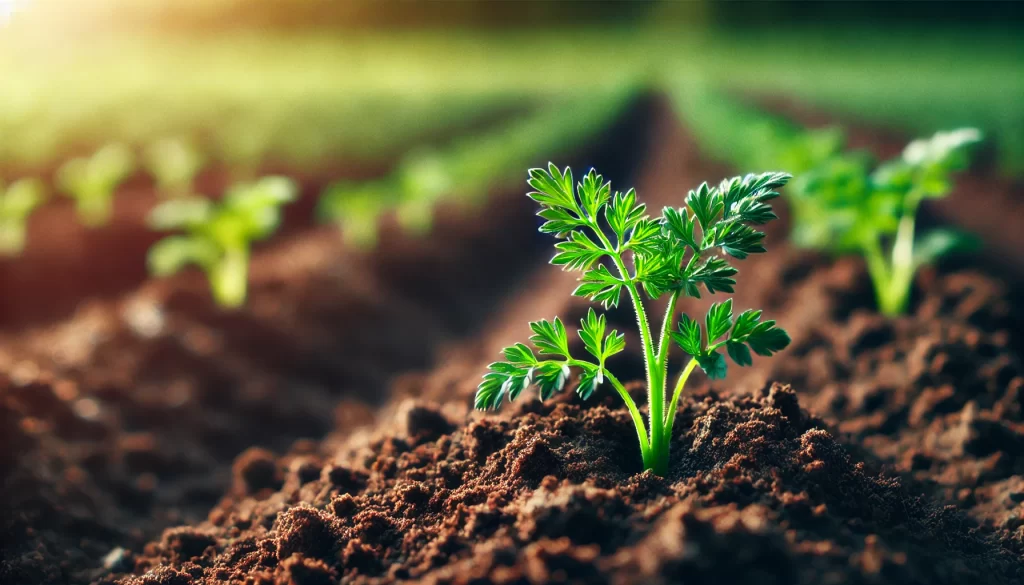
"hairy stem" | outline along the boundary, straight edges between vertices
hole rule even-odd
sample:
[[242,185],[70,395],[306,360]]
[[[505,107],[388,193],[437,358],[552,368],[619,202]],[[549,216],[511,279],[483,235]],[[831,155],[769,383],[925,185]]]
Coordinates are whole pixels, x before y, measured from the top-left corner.
[[[645,366],[648,384],[649,418],[650,450],[656,455],[661,452],[662,430],[664,403],[664,373],[657,369],[648,319],[640,296],[634,282],[627,280],[627,287],[632,298],[644,348]],[[663,475],[665,470],[659,470],[656,459],[654,469],[655,473]],[[619,259],[620,271],[626,270]]]
[[670,343],[669,344],[670,335],[675,319],[676,308],[681,292],[680,290],[674,290],[671,295],[662,324],[662,328],[659,345],[657,352],[658,366],[661,371],[667,370],[667,366]]
[[[641,335],[641,339],[644,350],[645,367],[648,385],[649,409],[649,449],[652,454],[658,454],[661,450],[664,403],[664,372],[657,371],[653,342],[649,323],[642,300],[633,278],[629,274],[619,250],[613,246],[600,228],[595,223],[594,230],[611,256],[615,265],[628,289],[633,305]],[[665,473],[664,465],[657,465],[660,458],[655,455],[653,471],[661,476]],[[644,467],[651,468],[646,462]]]

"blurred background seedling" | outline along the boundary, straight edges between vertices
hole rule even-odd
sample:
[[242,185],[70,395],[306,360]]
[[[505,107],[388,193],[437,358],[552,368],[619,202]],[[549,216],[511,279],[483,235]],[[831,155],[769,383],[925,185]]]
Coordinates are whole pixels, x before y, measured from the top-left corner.
[[238,308],[246,300],[249,263],[252,243],[267,238],[275,232],[281,222],[281,206],[296,199],[298,189],[292,180],[284,177],[271,176],[249,183],[234,184],[222,200],[217,202],[202,198],[194,197],[166,201],[154,208],[149,219],[150,226],[158,231],[179,230],[185,234],[169,236],[157,242],[149,251],[148,264],[151,274],[159,277],[171,275],[190,265],[196,265],[206,273],[215,302],[224,308]]
[[973,249],[977,239],[962,232],[948,228],[934,229],[922,235],[915,233],[917,214],[922,201],[946,197],[954,189],[953,172],[967,168],[969,149],[981,141],[981,132],[972,128],[961,128],[910,142],[899,157],[874,168],[870,156],[853,154],[833,158],[806,173],[793,185],[791,201],[797,211],[794,232],[797,242],[838,254],[855,252],[864,256],[872,279],[880,311],[889,317],[906,313],[914,277],[919,268],[953,252]]
[[0,180],[0,256],[17,256],[22,252],[26,244],[27,224],[30,216],[46,199],[45,185],[40,180],[33,178],[24,178],[5,186]]
[[202,152],[190,141],[183,138],[163,138],[149,145],[144,151],[142,160],[145,167],[155,180],[160,196],[168,198],[185,197],[194,194],[194,186],[195,178],[205,165],[205,158]]
[[74,200],[79,220],[88,227],[98,227],[109,223],[113,209],[113,201],[117,188],[135,171],[135,158],[133,152],[125,144],[113,143],[103,147],[91,156],[71,159],[61,166],[57,175],[57,185],[61,192]]

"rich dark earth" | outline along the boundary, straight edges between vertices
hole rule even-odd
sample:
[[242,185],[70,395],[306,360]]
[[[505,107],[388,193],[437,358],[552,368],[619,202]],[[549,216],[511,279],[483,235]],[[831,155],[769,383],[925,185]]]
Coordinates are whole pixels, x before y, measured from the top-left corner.
[[[788,330],[794,342],[785,352],[712,384],[699,376],[676,421],[671,470],[664,479],[642,472],[634,430],[616,395],[604,392],[585,404],[569,390],[545,405],[527,396],[497,415],[469,409],[478,379],[499,348],[527,337],[526,321],[556,315],[578,320],[586,305],[570,296],[574,276],[546,265],[551,243],[536,231],[532,205],[517,188],[495,196],[486,209],[444,208],[432,236],[415,240],[389,228],[380,250],[368,255],[345,250],[332,230],[292,232],[257,255],[249,306],[234,314],[214,309],[197,274],[161,281],[81,306],[73,316],[0,334],[0,584],[85,583],[136,585],[384,583],[402,581],[437,583],[1019,583],[1024,581],[1024,437],[1021,323],[1016,276],[966,258],[921,273],[910,315],[889,321],[874,313],[866,271],[858,260],[835,260],[793,249],[785,241],[785,215],[769,235],[769,253],[741,265],[736,308],[759,307]],[[602,147],[572,160],[601,169],[619,186],[633,185],[651,206],[678,204],[690,187],[731,173],[705,160],[659,102],[639,104]],[[981,169],[952,198],[1006,198],[1011,187]],[[623,379],[643,378],[637,339],[627,338],[629,349],[610,363]],[[632,316],[623,307],[609,317],[622,330],[632,328]],[[881,150],[892,146],[865,130],[863,141]],[[1006,239],[995,233],[987,242],[998,251]],[[712,298],[680,308],[699,313]],[[642,382],[630,386],[642,403]]]

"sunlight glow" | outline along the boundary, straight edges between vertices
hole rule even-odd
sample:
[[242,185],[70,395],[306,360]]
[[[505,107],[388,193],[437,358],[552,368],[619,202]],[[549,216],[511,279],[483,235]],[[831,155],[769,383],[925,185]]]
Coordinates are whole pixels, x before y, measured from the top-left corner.
[[13,15],[15,10],[20,2],[20,0],[0,0],[0,25],[7,23]]

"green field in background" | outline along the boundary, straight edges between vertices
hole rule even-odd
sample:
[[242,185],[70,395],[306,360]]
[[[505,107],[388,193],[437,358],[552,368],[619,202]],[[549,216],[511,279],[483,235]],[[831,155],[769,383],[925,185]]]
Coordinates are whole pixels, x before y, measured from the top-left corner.
[[1011,34],[872,31],[679,32],[675,31],[594,30],[501,33],[491,32],[435,32],[316,35],[234,35],[188,38],[123,38],[63,47],[0,46],[0,163],[30,169],[109,140],[143,143],[168,135],[189,135],[212,141],[225,134],[255,135],[267,143],[268,156],[297,164],[317,165],[334,160],[361,161],[393,157],[412,143],[473,126],[497,113],[634,84],[655,90],[691,80],[727,90],[789,96],[871,123],[888,125],[914,134],[963,125],[977,125],[995,140],[1005,169],[1024,172],[1024,44]]

